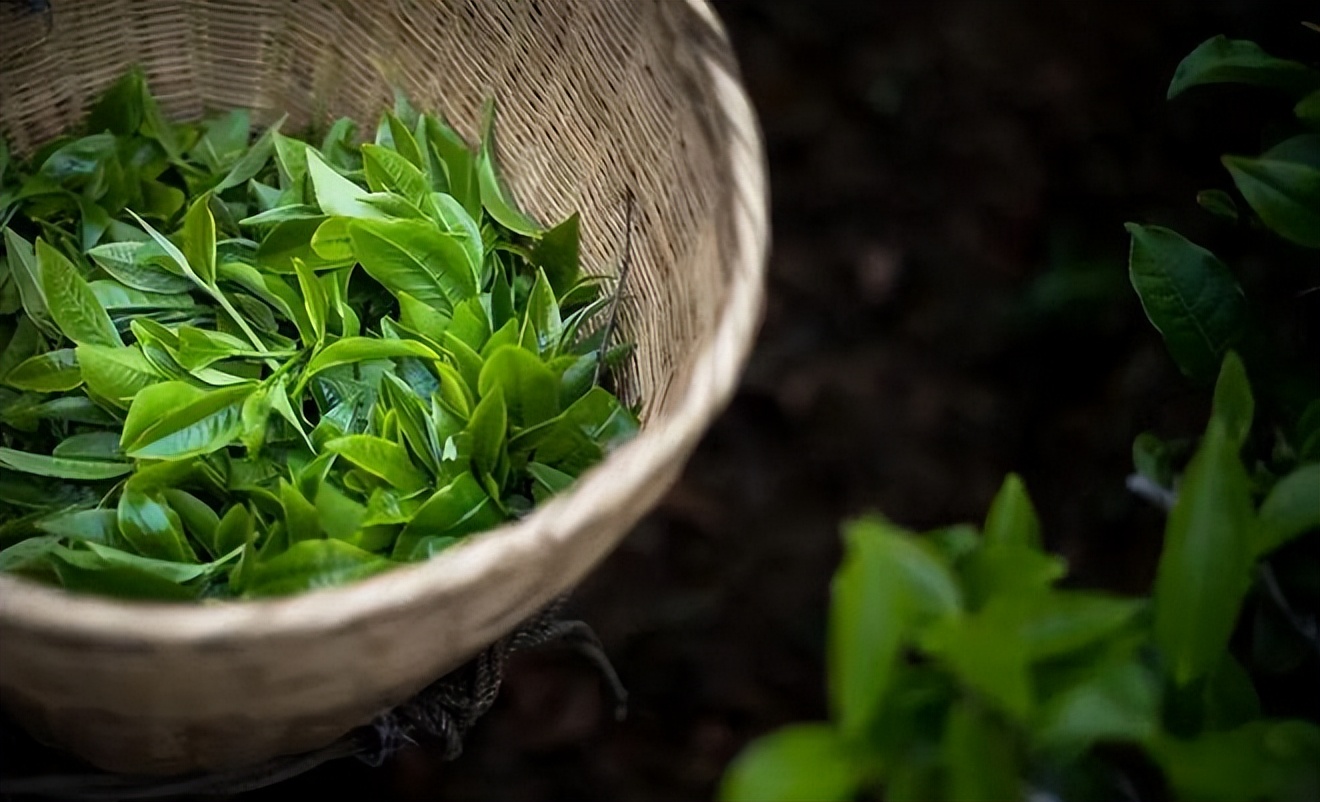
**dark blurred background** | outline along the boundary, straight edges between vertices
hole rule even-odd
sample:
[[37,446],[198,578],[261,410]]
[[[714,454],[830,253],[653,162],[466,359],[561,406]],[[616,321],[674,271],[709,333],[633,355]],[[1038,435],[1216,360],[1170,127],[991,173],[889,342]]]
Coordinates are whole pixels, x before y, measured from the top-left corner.
[[838,522],[872,509],[914,529],[980,518],[1007,470],[1022,473],[1041,513],[1050,546],[1068,557],[1076,584],[1142,593],[1151,581],[1163,518],[1124,490],[1133,435],[1147,428],[1172,436],[1200,430],[1207,395],[1179,377],[1127,284],[1125,219],[1169,224],[1216,250],[1235,247],[1193,201],[1196,190],[1228,184],[1217,155],[1260,145],[1253,95],[1193,93],[1170,104],[1163,99],[1175,65],[1191,49],[1214,33],[1255,39],[1280,55],[1299,55],[1316,44],[1299,20],[1320,17],[1315,0],[717,0],[763,125],[772,175],[774,240],[765,326],[737,397],[711,430],[677,487],[576,593],[569,611],[594,626],[632,695],[628,720],[614,724],[602,682],[581,657],[552,649],[515,658],[496,708],[475,728],[464,756],[448,765],[423,744],[376,770],[348,760],[251,797],[282,800],[303,792],[327,798],[423,800],[673,800],[710,798],[727,763],[749,739],[787,721],[824,717],[823,640],[829,578],[838,558]]

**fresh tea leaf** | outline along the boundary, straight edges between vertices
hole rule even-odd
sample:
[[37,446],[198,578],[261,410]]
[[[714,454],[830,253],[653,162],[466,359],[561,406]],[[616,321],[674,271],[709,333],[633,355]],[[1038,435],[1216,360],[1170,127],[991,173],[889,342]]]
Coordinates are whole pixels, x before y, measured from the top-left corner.
[[314,539],[293,543],[283,553],[255,565],[245,586],[244,595],[250,597],[281,596],[340,585],[365,578],[389,569],[393,565],[390,561],[365,551],[341,540],[331,539]]
[[65,392],[74,389],[82,384],[83,380],[74,349],[60,349],[31,357],[16,365],[4,375],[4,383],[17,389],[43,393]]
[[845,558],[833,581],[828,640],[828,672],[832,712],[843,733],[853,737],[867,731],[881,710],[904,645],[914,636],[914,627],[961,614],[961,593],[947,567],[911,536],[878,519],[862,519],[844,528]]
[[536,356],[517,346],[509,345],[498,349],[485,360],[478,383],[478,392],[483,398],[497,387],[502,390],[510,421],[518,427],[531,427],[554,418],[559,413],[559,382],[551,371]]
[[386,215],[363,201],[367,191],[345,178],[328,165],[314,149],[306,148],[306,168],[314,187],[318,205],[325,214],[362,219],[384,219]]
[[1243,157],[1225,156],[1223,162],[1233,178],[1238,188],[1252,208],[1271,229],[1288,240],[1308,248],[1320,248],[1320,169],[1308,165],[1268,158],[1255,159]]
[[1214,392],[1213,415],[1223,422],[1230,441],[1240,449],[1246,441],[1252,428],[1255,404],[1245,366],[1236,353],[1229,351],[1225,357]]
[[355,255],[365,271],[389,291],[396,294],[404,292],[442,311],[477,295],[477,275],[471,271],[463,244],[452,236],[444,233],[424,221],[410,220],[380,221],[354,221],[349,229]]
[[76,343],[109,346],[122,346],[123,342],[105,310],[98,302],[88,283],[75,266],[62,254],[43,240],[38,238],[35,249],[43,294],[49,306],[50,314],[65,336]]
[[1158,226],[1141,226],[1129,223],[1127,229],[1131,235],[1130,276],[1148,318],[1163,337],[1171,355],[1185,374],[1195,379],[1208,380],[1218,368],[1225,353],[1238,342],[1245,325],[1246,305],[1241,288],[1227,267],[1210,252],[1190,242],[1175,232]]
[[490,216],[503,226],[514,233],[529,237],[539,237],[542,232],[541,227],[516,206],[496,167],[494,149],[494,103],[488,103],[484,115],[481,147],[478,155],[477,170],[482,205]]
[[856,797],[866,773],[863,760],[852,756],[849,746],[828,724],[801,724],[784,728],[751,743],[730,765],[719,791],[719,799],[725,802],[765,802],[770,799],[785,802],[848,802]]
[[1215,36],[1200,45],[1180,62],[1166,96],[1172,99],[1193,86],[1220,83],[1236,83],[1275,88],[1298,94],[1320,87],[1320,73],[1299,63],[1270,56],[1254,42]]
[[1186,469],[1177,500],[1168,521],[1154,589],[1155,641],[1162,651],[1173,680],[1182,686],[1206,674],[1215,664],[1232,634],[1248,584],[1252,559],[1251,526],[1253,514],[1247,478],[1225,423],[1213,417],[1199,448]]
[[256,385],[246,384],[210,390],[198,390],[182,382],[171,381],[153,385],[138,394],[132,402],[124,428],[122,443],[126,453],[136,458],[178,460],[214,452],[236,441],[242,429],[241,414],[243,403]]
[[89,481],[111,479],[130,473],[133,469],[132,464],[121,462],[96,461],[56,457],[20,451],[5,447],[0,447],[0,465],[10,470],[28,474],[66,479]]
[[341,437],[327,442],[324,447],[326,452],[336,454],[361,469],[384,480],[398,489],[408,493],[418,492],[427,485],[427,477],[412,462],[406,448],[395,442],[371,435],[357,434]]
[[1264,556],[1299,536],[1320,528],[1320,463],[1312,463],[1300,467],[1280,480],[1267,495],[1259,510],[1259,522],[1253,537],[1253,551],[1258,556]]

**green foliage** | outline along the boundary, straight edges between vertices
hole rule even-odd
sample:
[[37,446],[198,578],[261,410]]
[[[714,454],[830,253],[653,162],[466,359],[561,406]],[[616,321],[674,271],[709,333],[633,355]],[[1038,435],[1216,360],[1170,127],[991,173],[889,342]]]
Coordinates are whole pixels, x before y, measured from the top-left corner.
[[[1065,565],[1043,549],[1038,518],[1020,479],[1010,475],[991,505],[982,534],[963,526],[917,535],[874,516],[844,527],[844,559],[833,581],[827,659],[831,721],[790,727],[753,742],[731,766],[721,790],[722,799],[1022,799],[1039,790],[1059,794],[1081,787],[1102,797],[1131,795],[1117,786],[1095,789],[1096,771],[1117,753],[1158,768],[1171,799],[1305,800],[1320,794],[1320,726],[1264,702],[1256,689],[1298,673],[1315,678],[1315,615],[1288,602],[1293,589],[1314,599],[1314,564],[1299,550],[1300,540],[1320,530],[1320,387],[1303,347],[1265,327],[1230,265],[1166,227],[1131,224],[1130,279],[1149,318],[1185,375],[1214,387],[1209,422],[1198,440],[1168,442],[1144,432],[1133,445],[1136,486],[1168,507],[1163,545],[1150,597],[1133,599],[1059,586]],[[1247,218],[1284,240],[1283,254],[1302,253],[1296,268],[1313,271],[1317,261],[1305,249],[1320,246],[1320,136],[1300,134],[1282,140],[1259,158],[1224,158],[1243,204],[1221,189],[1201,193],[1197,202],[1226,221]],[[1298,101],[1294,122],[1313,122],[1320,72],[1271,57],[1254,44],[1216,37],[1195,50],[1178,69],[1169,96],[1199,85],[1232,82],[1270,87]],[[1276,578],[1289,564],[1274,557],[1299,555],[1300,587]]]
[[1129,269],[1132,283],[1152,324],[1163,336],[1172,356],[1187,376],[1203,380],[1213,376],[1224,353],[1240,341],[1246,322],[1247,312],[1242,289],[1226,265],[1207,250],[1190,242],[1175,232],[1164,227],[1127,224],[1132,240]]
[[467,536],[525,514],[638,430],[635,413],[592,379],[626,352],[602,342],[600,313],[611,300],[580,270],[578,215],[545,230],[519,209],[495,165],[493,106],[474,149],[443,122],[403,105],[382,116],[373,141],[358,145],[352,121],[333,122],[317,147],[281,132],[282,121],[255,133],[244,109],[185,125],[166,121],[137,69],[114,84],[90,111],[84,131],[58,138],[21,165],[0,149],[0,550],[0,567],[75,590],[157,600],[286,594],[346,582],[437,553]]
[[[865,792],[891,797],[919,780],[924,795],[953,800],[1022,799],[1026,788],[1084,772],[1097,746],[1123,744],[1143,750],[1161,768],[1178,798],[1305,799],[1320,783],[1320,730],[1307,721],[1260,721],[1251,678],[1239,668],[1223,676],[1228,638],[1240,613],[1249,576],[1261,555],[1250,550],[1267,527],[1245,490],[1244,473],[1224,420],[1215,416],[1192,462],[1170,520],[1154,594],[1150,601],[1055,587],[1059,575],[1035,568],[1043,558],[1035,516],[1004,512],[1031,508],[1020,481],[1011,475],[993,503],[984,534],[952,551],[940,532],[917,536],[878,518],[862,518],[844,528],[845,558],[833,583],[828,666],[832,722],[791,727],[752,743],[730,768],[721,792],[724,799],[852,799]],[[1014,549],[978,604],[971,600],[979,561],[1005,547]],[[1244,714],[1224,713],[1237,697],[1249,699]],[[1205,756],[1231,752],[1231,772]],[[1270,743],[1243,745],[1269,732]],[[909,776],[915,766],[923,766],[924,777]]]

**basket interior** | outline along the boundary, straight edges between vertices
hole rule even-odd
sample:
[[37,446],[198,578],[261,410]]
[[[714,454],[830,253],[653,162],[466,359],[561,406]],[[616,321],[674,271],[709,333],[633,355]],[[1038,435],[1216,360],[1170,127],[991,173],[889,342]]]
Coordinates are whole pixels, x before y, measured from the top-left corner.
[[679,41],[686,32],[710,29],[692,17],[701,11],[683,0],[632,3],[607,0],[390,0],[371,3],[324,0],[205,1],[51,0],[51,15],[31,12],[27,3],[0,2],[0,132],[19,156],[81,122],[87,104],[131,65],[140,63],[168,115],[192,120],[214,110],[248,107],[258,125],[288,114],[287,132],[348,115],[370,133],[398,87],[421,109],[441,112],[473,142],[482,104],[490,96],[498,103],[499,161],[518,201],[542,222],[556,222],[576,210],[582,213],[584,270],[615,277],[623,260],[626,191],[636,197],[629,273],[620,307],[619,330],[639,347],[618,378],[621,396],[641,403],[647,426],[663,419],[688,389],[693,358],[712,335],[728,292],[729,168],[720,151],[725,137],[707,103],[709,73]]

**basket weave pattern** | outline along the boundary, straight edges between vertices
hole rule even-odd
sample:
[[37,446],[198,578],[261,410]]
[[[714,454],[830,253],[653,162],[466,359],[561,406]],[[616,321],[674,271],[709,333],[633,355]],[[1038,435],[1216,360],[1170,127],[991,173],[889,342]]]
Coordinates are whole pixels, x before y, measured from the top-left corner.
[[370,126],[399,86],[419,108],[441,110],[461,133],[474,140],[482,101],[497,99],[500,158],[516,199],[542,222],[582,212],[584,269],[613,276],[622,258],[625,193],[636,196],[629,279],[621,302],[620,329],[639,349],[620,379],[625,399],[644,399],[642,434],[524,521],[483,534],[425,564],[406,567],[354,585],[282,600],[185,606],[134,604],[82,597],[0,575],[0,702],[35,735],[114,771],[160,774],[238,766],[323,745],[409,696],[505,633],[588,572],[671,485],[706,426],[731,395],[759,322],[767,231],[767,198],[759,133],[721,27],[704,0],[240,0],[54,0],[48,39],[45,22],[20,3],[0,2],[0,131],[20,155],[79,122],[89,101],[133,63],[143,64],[155,95],[172,118],[196,118],[211,110],[247,106],[258,124],[289,114],[286,131],[344,114]]

